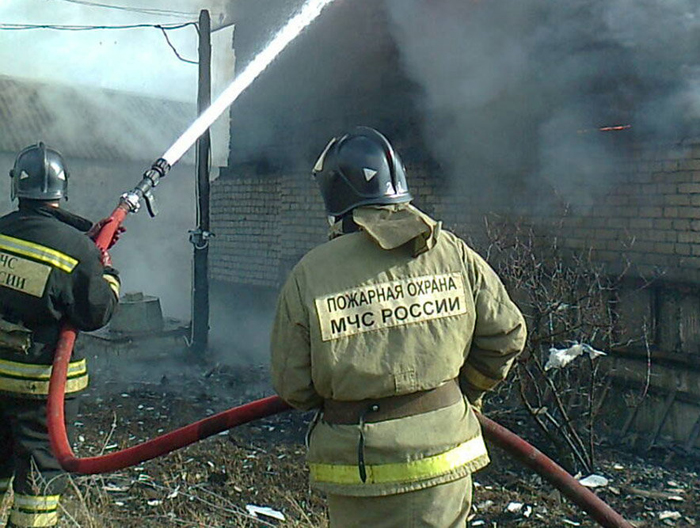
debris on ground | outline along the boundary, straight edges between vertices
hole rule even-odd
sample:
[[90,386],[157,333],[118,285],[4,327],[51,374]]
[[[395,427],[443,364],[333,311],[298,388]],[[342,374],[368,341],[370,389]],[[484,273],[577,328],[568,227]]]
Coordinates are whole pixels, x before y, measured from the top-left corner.
[[[286,527],[323,528],[328,526],[324,497],[308,487],[308,473],[304,466],[304,436],[311,413],[287,412],[233,429],[151,461],[106,475],[74,476],[64,500],[60,527],[110,528],[213,527]],[[109,394],[93,389],[83,397],[74,445],[77,456],[95,456],[134,445],[209,415],[271,394],[266,370],[221,368],[202,376],[170,376],[167,384],[154,383],[132,384]],[[700,525],[700,459],[672,449],[655,448],[644,453],[632,453],[604,441],[597,447],[599,462],[596,473],[580,480],[638,528],[674,526],[680,528]],[[495,447],[490,449],[492,464],[474,476],[474,504],[470,519],[471,527],[513,527],[598,526],[542,478],[521,466]],[[537,432],[525,419],[502,424],[532,442]]]

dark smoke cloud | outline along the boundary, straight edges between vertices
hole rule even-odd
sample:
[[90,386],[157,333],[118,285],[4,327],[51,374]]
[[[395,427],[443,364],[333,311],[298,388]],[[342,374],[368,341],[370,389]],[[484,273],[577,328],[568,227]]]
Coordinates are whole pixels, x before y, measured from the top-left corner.
[[[571,2],[553,2],[549,0],[490,1],[442,0],[385,0],[405,71],[421,88],[420,104],[423,116],[424,134],[435,157],[448,167],[454,182],[489,185],[494,177],[528,180],[535,186],[541,177],[572,199],[578,187],[575,182],[587,181],[595,186],[623,152],[618,143],[623,134],[636,139],[660,138],[680,140],[696,133],[700,111],[700,4],[692,0],[582,0]],[[599,132],[600,126],[631,125],[631,129],[617,134]]]

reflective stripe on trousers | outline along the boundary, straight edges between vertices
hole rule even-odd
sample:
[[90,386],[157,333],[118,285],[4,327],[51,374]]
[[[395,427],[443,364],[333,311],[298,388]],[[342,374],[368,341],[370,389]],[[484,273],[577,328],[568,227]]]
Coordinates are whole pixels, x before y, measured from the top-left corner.
[[58,521],[58,506],[60,496],[56,495],[42,496],[15,494],[12,509],[10,515],[10,521],[14,526],[23,528],[44,527],[48,527],[55,526]]
[[[482,437],[478,436],[442,453],[405,463],[371,464],[365,464],[366,479],[365,484],[379,484],[411,482],[433,478],[464,466],[483,456],[488,454]],[[354,484],[359,485],[363,484],[357,465],[343,465],[310,463],[309,467],[312,478],[319,483],[326,483],[350,485]]]
[[[29,364],[0,359],[0,390],[7,393],[40,396],[47,396],[52,369],[52,365],[45,365]],[[69,363],[68,367],[65,394],[77,392],[87,387],[88,383],[88,377],[86,360],[83,359]]]

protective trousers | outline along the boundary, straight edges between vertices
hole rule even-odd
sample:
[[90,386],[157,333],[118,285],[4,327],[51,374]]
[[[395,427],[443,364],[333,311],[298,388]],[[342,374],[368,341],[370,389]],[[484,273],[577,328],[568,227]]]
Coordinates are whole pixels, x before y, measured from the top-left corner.
[[458,480],[415,491],[393,495],[364,497],[328,494],[330,528],[466,528],[472,497],[472,479],[470,475]]
[[[0,395],[0,498],[8,491],[11,481],[14,493],[14,498],[7,526],[15,528],[44,527],[56,526],[58,520],[58,505],[60,496],[66,488],[67,478],[51,451],[46,420],[46,400],[10,397]],[[65,404],[66,425],[70,435],[78,410],[78,399],[68,397]]]

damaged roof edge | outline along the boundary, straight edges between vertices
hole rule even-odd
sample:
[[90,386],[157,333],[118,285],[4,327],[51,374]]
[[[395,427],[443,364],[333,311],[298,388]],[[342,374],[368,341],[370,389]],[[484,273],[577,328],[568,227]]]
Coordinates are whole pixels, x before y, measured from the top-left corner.
[[[157,98],[144,95],[92,87],[52,84],[0,75],[0,152],[17,152],[28,145],[41,140],[55,148],[67,157],[108,161],[152,161],[160,157],[196,117],[196,104]],[[180,163],[194,164],[194,149],[190,149]]]

